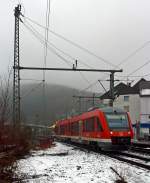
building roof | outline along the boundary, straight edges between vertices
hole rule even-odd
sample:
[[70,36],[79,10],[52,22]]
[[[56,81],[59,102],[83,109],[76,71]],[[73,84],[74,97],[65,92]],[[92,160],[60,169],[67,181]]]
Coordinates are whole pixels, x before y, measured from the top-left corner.
[[140,85],[144,82],[149,82],[147,81],[143,78],[142,78],[131,88],[134,88],[134,90],[138,95],[140,92]]
[[[141,78],[136,84],[132,86],[132,87],[123,83],[122,82],[117,85],[114,87],[114,91],[115,95],[119,95],[117,96],[122,95],[136,94],[140,94],[140,90],[142,86],[144,86],[149,85],[149,89],[150,87],[150,81],[147,81],[143,78]],[[110,99],[110,91],[109,91],[105,93],[101,96],[101,99]]]
[[141,91],[142,88],[143,89],[150,89],[150,81],[145,81],[141,82],[139,86]]

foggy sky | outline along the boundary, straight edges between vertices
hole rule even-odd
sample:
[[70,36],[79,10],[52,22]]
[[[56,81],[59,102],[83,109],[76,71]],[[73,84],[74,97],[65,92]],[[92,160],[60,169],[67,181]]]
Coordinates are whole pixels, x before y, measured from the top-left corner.
[[[51,0],[50,29],[75,42],[107,60],[115,65],[119,63],[138,48],[146,42],[150,40],[150,1],[146,0],[67,0]],[[13,65],[13,56],[14,22],[13,9],[19,2],[23,4],[22,13],[43,25],[45,25],[46,7],[46,0],[23,0],[19,1],[15,0],[2,0],[0,8],[0,20],[1,24],[0,35],[0,74],[6,72],[7,67]],[[25,66],[43,66],[44,58],[44,47],[21,23],[20,28],[20,65]],[[46,71],[46,77],[47,83],[53,83],[65,85],[81,89],[86,88],[91,83],[102,78],[108,78],[108,76],[101,73],[83,73],[86,81],[80,73]],[[113,67],[73,46],[50,33],[49,34],[49,41],[56,45],[60,49],[68,53],[73,57],[86,63],[92,67],[99,69],[112,69]],[[116,75],[127,75],[146,62],[150,59],[149,51],[150,47],[149,43],[144,49],[142,49],[125,63],[119,66],[119,68],[123,68],[124,72]],[[69,67],[65,62],[49,51],[48,50],[47,63],[47,67]],[[42,71],[21,71],[21,79],[28,78],[42,79]],[[144,75],[149,73],[150,63],[134,74],[132,75]],[[103,91],[99,83],[89,91]],[[44,30],[32,24],[40,33],[44,35]],[[78,63],[78,68],[83,68],[87,67]],[[104,85],[108,88],[108,83],[104,81]],[[147,75],[146,79],[150,79]],[[22,83],[26,83],[26,81],[22,81]],[[132,78],[137,80],[139,78]],[[72,60],[68,59],[68,60],[73,62]]]

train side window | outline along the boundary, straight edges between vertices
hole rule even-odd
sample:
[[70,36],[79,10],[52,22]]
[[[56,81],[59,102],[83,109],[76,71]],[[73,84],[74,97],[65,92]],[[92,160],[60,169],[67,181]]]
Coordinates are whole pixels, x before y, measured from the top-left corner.
[[102,127],[101,122],[97,116],[96,118],[97,130],[98,131],[103,131]]
[[83,123],[83,129],[82,127],[84,133],[86,130],[86,120],[84,120]]
[[64,125],[60,125],[60,135],[63,135],[65,132],[65,126]]
[[90,119],[86,119],[85,124],[85,131],[92,132],[90,131],[94,131],[94,118],[88,118]]
[[71,132],[75,134],[78,134],[79,132],[79,123],[77,122],[73,122],[71,125]]
[[70,123],[68,123],[68,132],[72,131],[71,130]]

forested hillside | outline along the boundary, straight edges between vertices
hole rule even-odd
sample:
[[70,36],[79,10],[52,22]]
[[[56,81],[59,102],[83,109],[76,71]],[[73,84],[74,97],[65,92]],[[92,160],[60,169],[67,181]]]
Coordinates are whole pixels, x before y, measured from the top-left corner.
[[[24,121],[26,121],[36,123],[48,123],[48,124],[59,118],[64,117],[70,114],[70,113],[74,113],[79,111],[79,101],[77,98],[73,98],[72,96],[81,94],[79,90],[63,86],[51,84],[52,85],[46,85],[45,89],[45,93],[42,91],[44,91],[42,85],[37,86],[37,84],[28,84],[22,86],[22,91],[21,89],[22,97],[22,116]],[[85,99],[81,99],[81,110],[84,111],[88,109],[88,108],[92,106],[92,100]],[[82,92],[82,95],[88,96],[92,96],[92,93],[86,92]]]

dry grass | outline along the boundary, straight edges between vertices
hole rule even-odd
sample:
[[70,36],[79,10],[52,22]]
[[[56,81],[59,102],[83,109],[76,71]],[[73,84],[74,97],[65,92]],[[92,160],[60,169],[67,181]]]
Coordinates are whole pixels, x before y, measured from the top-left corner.
[[16,174],[15,174],[17,166],[16,160],[17,160],[21,157],[29,153],[30,149],[32,148],[30,136],[31,136],[30,130],[28,129],[22,128],[18,128],[8,127],[6,131],[6,129],[1,130],[0,133],[0,142],[1,146],[0,151],[1,149],[0,162],[0,181],[6,183],[4,182],[10,183],[8,182],[12,182],[15,180],[20,181]]

